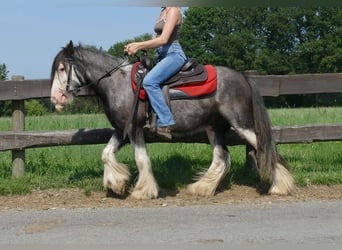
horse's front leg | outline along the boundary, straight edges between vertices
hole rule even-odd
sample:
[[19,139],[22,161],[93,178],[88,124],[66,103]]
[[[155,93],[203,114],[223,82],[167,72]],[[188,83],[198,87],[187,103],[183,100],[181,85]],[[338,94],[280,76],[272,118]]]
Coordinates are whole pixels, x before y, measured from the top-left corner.
[[140,128],[136,128],[136,135],[133,140],[131,136],[131,143],[133,147],[134,152],[135,160],[139,173],[138,180],[131,194],[132,197],[136,199],[150,199],[157,198],[159,193],[159,188],[157,183],[154,177],[152,170],[150,159],[147,153],[146,146],[144,139],[143,130]]
[[128,167],[124,164],[118,162],[114,154],[122,147],[124,143],[121,136],[114,131],[114,132],[110,140],[104,149],[102,153],[102,160],[104,164],[104,168],[103,185],[106,188],[111,189],[115,193],[121,195],[125,193],[126,187],[126,183],[130,177],[130,173]]

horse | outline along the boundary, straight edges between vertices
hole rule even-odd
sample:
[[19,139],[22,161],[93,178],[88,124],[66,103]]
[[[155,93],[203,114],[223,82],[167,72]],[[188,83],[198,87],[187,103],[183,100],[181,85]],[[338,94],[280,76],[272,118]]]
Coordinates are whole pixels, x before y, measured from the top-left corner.
[[[102,153],[102,159],[104,166],[103,187],[120,196],[129,195],[136,199],[151,199],[159,197],[159,187],[153,173],[150,159],[146,147],[146,133],[143,128],[146,123],[146,106],[148,102],[139,100],[134,121],[128,128],[127,133],[128,139],[124,137],[124,131],[131,112],[134,96],[131,83],[131,75],[133,64],[121,57],[116,57],[90,46],[74,45],[71,40],[54,58],[51,70],[51,100],[57,110],[61,110],[66,104],[71,103],[75,95],[83,88],[91,88],[102,102],[105,114],[113,127],[113,133]],[[287,161],[278,153],[272,132],[270,119],[262,98],[254,82],[242,74],[230,68],[221,66],[213,66],[217,79],[217,88],[212,94],[201,98],[186,98],[170,100],[170,104],[176,124],[172,127],[172,133],[176,139],[199,130],[205,132],[213,149],[213,156],[211,164],[206,171],[201,172],[195,180],[185,188],[189,194],[208,197],[215,195],[217,187],[229,171],[231,164],[231,160],[224,134],[229,130],[235,131],[253,150],[258,171],[261,181],[268,184],[266,192],[270,194],[281,195],[288,195],[293,191],[294,183]],[[117,160],[115,154],[127,143],[132,144],[135,163],[138,170],[138,178],[132,190],[127,191],[127,183],[130,178],[130,172],[127,166]],[[115,67],[109,72],[108,67]]]

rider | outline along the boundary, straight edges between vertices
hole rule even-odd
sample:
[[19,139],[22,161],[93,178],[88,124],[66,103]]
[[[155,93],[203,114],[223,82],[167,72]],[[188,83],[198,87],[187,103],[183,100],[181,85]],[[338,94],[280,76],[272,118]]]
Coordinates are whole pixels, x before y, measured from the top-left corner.
[[160,85],[181,69],[186,61],[186,57],[179,42],[179,37],[182,20],[181,8],[177,7],[162,7],[162,10],[158,18],[154,28],[156,34],[153,39],[141,42],[134,42],[125,46],[125,50],[130,56],[143,49],[156,48],[158,62],[154,68],[147,74],[143,81],[143,86],[146,91],[153,109],[156,113],[158,117],[157,122],[157,134],[168,139],[171,139],[171,126],[175,124],[172,113],[163,96]]

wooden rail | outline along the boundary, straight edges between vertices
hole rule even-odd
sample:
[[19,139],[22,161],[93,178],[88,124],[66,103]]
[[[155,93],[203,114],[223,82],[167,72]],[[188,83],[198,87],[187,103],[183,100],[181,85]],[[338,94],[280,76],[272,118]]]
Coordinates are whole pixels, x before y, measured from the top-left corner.
[[[108,142],[114,130],[109,128],[100,129],[82,128],[82,129],[59,131],[32,131],[10,132],[0,132],[0,151],[11,150],[23,150],[29,148],[45,147],[67,145],[104,144]],[[304,143],[309,143],[323,141],[338,141],[342,140],[342,124],[324,124],[320,125],[294,126],[277,126],[272,128],[275,140],[277,144]],[[199,143],[209,143],[208,139],[204,131],[196,134],[188,134],[187,136],[178,138],[176,137],[171,141],[166,141],[169,143],[192,142]],[[225,138],[227,145],[242,145],[246,142],[238,136],[233,130],[226,133]],[[160,142],[157,137],[147,137],[146,141],[150,143],[156,142]]]
[[[25,131],[24,100],[36,98],[46,98],[50,96],[50,79],[24,80],[24,77],[15,76],[9,81],[0,81],[0,101],[8,100],[12,100],[12,131],[0,132],[0,151],[12,150],[12,176],[23,176],[25,169],[25,149],[29,148],[68,145],[99,144],[106,143],[109,139],[113,131],[112,129],[83,129],[63,131]],[[335,73],[331,74],[314,74],[292,75],[268,75],[266,76],[254,75],[247,76],[255,81],[262,96],[271,96],[275,97],[283,95],[298,94],[337,93],[342,93],[342,73]],[[329,141],[342,140],[342,124],[325,124],[321,125],[291,126],[277,127],[273,127],[273,132],[275,137],[276,143],[308,143],[316,141]],[[177,138],[172,142],[186,142],[190,141],[202,143],[209,143],[204,132],[194,135],[189,134],[186,138]],[[225,137],[228,145],[246,144],[234,131],[229,131]],[[84,89],[80,92],[80,96],[90,96],[95,94],[89,89]],[[147,142],[155,142],[157,138],[148,138]]]
[[[249,75],[248,77],[254,80],[256,83],[262,96],[271,96],[275,97],[283,95],[294,94],[304,94],[327,93],[342,93],[342,73],[331,73],[327,74],[310,74],[288,75]],[[50,79],[25,80],[21,80],[16,76],[14,80],[6,81],[0,81],[0,101],[5,100],[22,100],[34,98],[45,98],[50,96]],[[80,96],[85,96],[94,95],[92,90],[85,88],[80,92]]]

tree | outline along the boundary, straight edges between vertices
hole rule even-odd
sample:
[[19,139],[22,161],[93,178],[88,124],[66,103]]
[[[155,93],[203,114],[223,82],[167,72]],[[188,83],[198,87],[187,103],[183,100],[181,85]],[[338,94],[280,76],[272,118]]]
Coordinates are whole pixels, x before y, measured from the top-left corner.
[[217,8],[191,7],[185,12],[185,18],[181,34],[181,43],[187,55],[196,58],[202,63],[208,63],[230,67],[240,71],[254,69],[263,74],[282,74],[305,73],[338,72],[342,71],[342,8],[281,8],[261,7]]
[[[0,101],[0,116],[6,116],[11,115],[11,101]],[[8,73],[7,68],[5,64],[0,64],[0,79],[1,81],[9,79],[8,78]]]
[[342,68],[342,8],[318,8],[314,9],[305,9],[301,17],[297,18],[297,21],[300,25],[300,32],[298,32],[298,38],[300,41],[297,48],[297,61],[300,61],[303,66],[302,72],[298,73],[318,73],[341,72]]
[[5,64],[0,64],[0,80],[7,80],[7,77],[9,72],[8,72]]
[[263,10],[262,8],[204,8],[194,7],[188,9],[185,13],[185,18],[181,33],[181,43],[188,57],[196,57],[200,63],[209,63],[217,65],[227,66],[241,71],[251,69],[256,56],[256,52],[259,46],[259,39],[256,30],[260,29],[259,25]]
[[[226,66],[241,71],[252,69],[261,74],[292,74],[342,72],[342,8],[299,8],[295,7],[289,8],[258,7],[246,8],[242,7],[236,8],[219,8],[191,7],[185,11],[185,18],[181,34],[181,41],[184,51],[188,56],[197,58],[200,63],[205,63]],[[311,95],[309,96],[288,96],[276,99],[265,98],[267,104],[274,106],[284,105],[297,106],[327,105],[331,104],[342,105],[342,99],[340,95],[331,99],[324,95]]]
[[35,99],[31,100],[25,100],[25,114],[31,116],[41,116],[47,113],[47,110],[41,102]]

